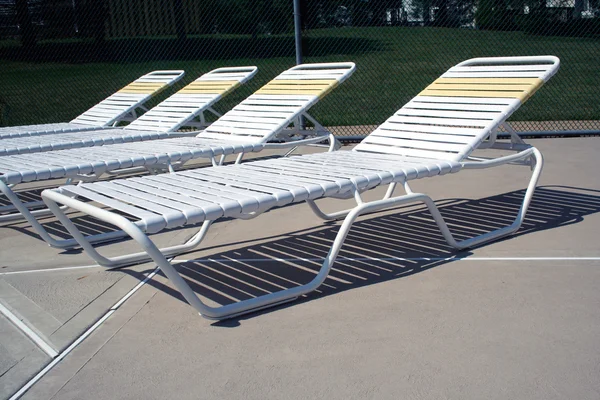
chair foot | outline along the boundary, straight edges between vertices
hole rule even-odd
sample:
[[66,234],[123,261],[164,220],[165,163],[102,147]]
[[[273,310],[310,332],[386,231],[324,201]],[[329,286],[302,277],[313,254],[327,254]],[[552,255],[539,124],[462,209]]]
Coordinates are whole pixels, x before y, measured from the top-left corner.
[[252,309],[248,309],[244,311],[237,313],[230,314],[222,317],[213,317],[205,315],[206,314],[199,313],[200,316],[208,320],[217,321],[222,321],[257,312],[267,309],[272,308],[298,300],[298,296],[275,302]]

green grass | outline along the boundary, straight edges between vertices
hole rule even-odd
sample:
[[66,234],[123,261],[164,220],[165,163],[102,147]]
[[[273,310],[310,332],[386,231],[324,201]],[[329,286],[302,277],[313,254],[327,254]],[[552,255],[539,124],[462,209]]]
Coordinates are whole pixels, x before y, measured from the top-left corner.
[[[382,28],[346,28],[309,31],[305,33],[305,62],[352,61],[357,64],[357,71],[350,79],[316,106],[312,113],[325,125],[379,124],[449,67],[467,58],[487,56],[540,55],[552,54],[561,58],[561,68],[557,75],[514,115],[513,120],[600,120],[600,104],[598,92],[600,85],[600,40],[587,38],[539,37],[516,32],[497,32],[436,28],[418,28],[386,27]],[[0,125],[18,125],[69,120],[143,73],[155,69],[185,69],[187,73],[179,87],[212,68],[228,65],[258,65],[259,73],[251,82],[220,103],[218,108],[223,111],[250,94],[281,71],[293,65],[294,57],[256,58],[217,60],[213,59],[174,61],[172,54],[155,55],[160,61],[71,64],[67,63],[33,62],[0,60]],[[227,40],[247,40],[249,47],[253,43],[251,39],[229,36],[221,45],[227,45]],[[144,59],[152,59],[152,47],[146,47]],[[167,90],[155,102],[173,93]],[[9,46],[0,42],[0,48]],[[172,41],[172,47],[179,44]]]

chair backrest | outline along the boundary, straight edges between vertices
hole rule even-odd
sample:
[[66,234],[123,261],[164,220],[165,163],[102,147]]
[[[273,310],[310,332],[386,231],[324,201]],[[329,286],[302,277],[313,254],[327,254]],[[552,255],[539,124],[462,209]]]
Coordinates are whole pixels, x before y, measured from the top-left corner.
[[555,74],[559,66],[559,59],[553,56],[478,58],[465,61],[450,69],[381,125],[358,145],[354,150],[426,158],[443,159],[459,161],[465,158],[475,149],[538,89]]
[[221,117],[201,133],[197,137],[244,141],[255,143],[265,142],[273,138],[334,88],[349,77],[355,71],[355,64],[350,62],[339,63],[302,64],[291,68],[275,78]]
[[70,122],[83,125],[104,126],[111,126],[116,122],[121,120],[132,111],[157,94],[180,80],[184,75],[184,71],[180,70],[167,70],[163,71],[154,71],[143,76],[134,81],[91,108]]
[[242,67],[233,67],[219,68],[206,73],[153,108],[127,126],[126,130],[169,132],[177,130],[213,105],[229,93],[253,77],[257,72],[257,66],[244,66]]

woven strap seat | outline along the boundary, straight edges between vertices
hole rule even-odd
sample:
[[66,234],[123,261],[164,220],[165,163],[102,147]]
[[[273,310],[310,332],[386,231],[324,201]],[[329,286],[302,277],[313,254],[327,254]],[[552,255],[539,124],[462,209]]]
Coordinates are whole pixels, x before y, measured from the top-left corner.
[[460,163],[443,160],[407,159],[396,156],[387,156],[349,151],[339,151],[332,153],[322,153],[292,158],[259,161],[250,163],[212,168],[203,168],[163,175],[124,179],[110,182],[101,182],[62,187],[58,191],[68,196],[79,196],[113,208],[129,215],[148,233],[155,233],[163,229],[227,217],[235,217],[256,212],[261,213],[273,207],[278,207],[293,203],[345,194],[355,189],[362,191],[376,186],[459,171],[461,167]]

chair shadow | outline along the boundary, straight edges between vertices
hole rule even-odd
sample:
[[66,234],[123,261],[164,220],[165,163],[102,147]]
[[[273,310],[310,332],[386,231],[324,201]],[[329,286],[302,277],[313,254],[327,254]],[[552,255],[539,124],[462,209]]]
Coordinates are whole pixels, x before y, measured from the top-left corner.
[[[459,251],[447,245],[427,209],[421,206],[417,209],[406,209],[379,216],[365,216],[354,225],[328,277],[318,290],[300,298],[295,302],[306,302],[348,290],[408,276],[449,263],[458,257],[469,256],[470,251]],[[287,234],[283,237],[233,250],[215,254],[207,259],[186,261],[177,265],[177,269],[195,292],[205,300],[223,305],[304,284],[314,278],[339,229],[339,224],[328,224],[311,229]],[[506,240],[533,232],[551,229],[580,222],[586,216],[600,211],[600,191],[563,186],[546,186],[537,188],[521,230],[502,240]],[[441,213],[458,241],[511,224],[518,211],[525,191],[519,190],[476,200],[452,199],[437,202]],[[235,326],[242,320],[256,314],[269,312],[295,304],[288,304],[216,323],[220,326]],[[185,302],[179,292],[152,279],[149,284]]]

